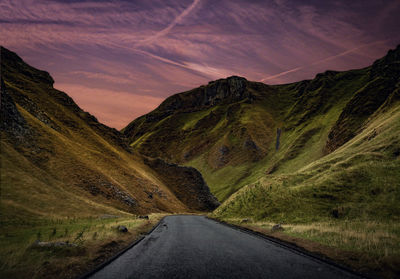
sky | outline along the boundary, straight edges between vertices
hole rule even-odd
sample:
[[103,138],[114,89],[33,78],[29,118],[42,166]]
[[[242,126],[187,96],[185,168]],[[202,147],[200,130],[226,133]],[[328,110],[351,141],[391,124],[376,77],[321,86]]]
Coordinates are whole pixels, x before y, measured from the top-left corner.
[[99,121],[109,126],[120,129],[137,117],[153,110],[168,96],[200,86],[216,79],[237,75],[269,84],[279,84],[311,79],[318,73],[328,70],[346,70],[368,66],[375,60],[400,43],[400,0],[309,0],[183,0],[179,1],[151,0],[96,0],[79,1],[75,0],[0,0],[0,44],[16,52],[30,65],[49,72],[55,80],[55,88],[62,90],[72,97],[79,106],[97,117]]

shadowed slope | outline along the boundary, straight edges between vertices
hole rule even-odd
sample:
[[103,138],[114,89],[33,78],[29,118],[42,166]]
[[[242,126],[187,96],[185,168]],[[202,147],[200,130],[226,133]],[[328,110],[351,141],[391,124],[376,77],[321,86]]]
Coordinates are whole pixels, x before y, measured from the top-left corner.
[[[104,214],[123,215],[129,213],[139,214],[164,211],[179,212],[198,209],[199,205],[196,196],[186,198],[184,204],[168,187],[180,188],[174,181],[163,182],[163,175],[145,164],[140,155],[132,151],[119,131],[110,128],[98,122],[95,117],[81,110],[68,95],[53,88],[53,80],[48,73],[31,67],[14,53],[1,47],[1,70],[2,74],[1,99],[1,221],[7,223],[30,222],[31,218],[46,217],[86,216]],[[214,199],[209,193],[201,192],[203,200]],[[185,171],[177,171],[174,175],[186,177]],[[214,210],[215,206],[201,206],[206,210]]]

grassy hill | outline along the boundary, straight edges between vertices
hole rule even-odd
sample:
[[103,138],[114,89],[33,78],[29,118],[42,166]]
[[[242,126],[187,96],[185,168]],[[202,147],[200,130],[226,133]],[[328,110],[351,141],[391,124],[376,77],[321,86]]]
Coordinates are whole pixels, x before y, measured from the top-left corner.
[[[329,130],[327,137],[315,132],[323,141],[318,141],[316,135],[309,135],[298,144],[292,144],[292,151],[294,146],[301,150],[288,154],[292,164],[286,162],[286,166],[281,170],[282,159],[273,165],[278,171],[270,171],[253,184],[246,187],[234,195],[217,210],[219,214],[236,214],[256,216],[260,218],[267,216],[273,219],[296,221],[307,217],[313,219],[324,217],[372,218],[376,220],[399,219],[400,215],[399,197],[400,193],[400,46],[383,58],[375,62],[372,66],[362,70],[365,80],[341,109],[330,125],[321,125],[319,129],[328,126]],[[308,163],[308,159],[316,148],[319,153],[314,161]],[[312,131],[310,122],[308,131]],[[250,199],[243,203],[243,199]]]
[[[151,212],[180,212],[198,210],[209,210],[218,206],[201,177],[194,182],[192,173],[197,171],[186,167],[172,166],[173,174],[182,180],[178,186],[172,179],[166,180],[162,168],[155,170],[145,162],[144,158],[130,149],[121,133],[100,123],[90,114],[80,109],[68,95],[53,88],[53,80],[48,73],[31,67],[14,53],[4,48],[1,48],[1,190],[1,221],[2,225],[11,224],[28,223],[33,220],[44,218],[85,217],[106,214],[120,215],[135,214],[143,214]],[[192,186],[193,192],[185,197],[182,189],[186,184]],[[201,190],[201,200],[197,195],[197,189]]]
[[[222,203],[213,213],[213,217],[243,226],[293,243],[307,250],[326,256],[374,278],[398,278],[400,269],[400,45],[367,68],[341,72],[329,71],[319,74],[313,79],[289,84],[270,86],[262,83],[252,82],[240,77],[228,77],[168,98],[154,111],[133,121],[122,131],[135,149],[151,157],[157,157],[195,167],[202,173],[212,192]],[[274,229],[277,223],[281,225],[278,230]]]
[[[400,173],[400,46],[367,68],[342,72],[329,71],[319,74],[312,80],[272,86],[235,76],[210,82],[206,85],[169,97],[157,109],[135,120],[120,132],[101,124],[90,114],[80,109],[68,95],[53,88],[53,80],[48,73],[32,68],[11,51],[1,47],[1,144],[0,247],[0,269],[17,270],[19,275],[27,274],[41,262],[48,262],[42,252],[37,259],[30,261],[37,251],[22,253],[44,229],[49,238],[70,239],[71,235],[58,233],[59,229],[82,234],[90,222],[92,230],[86,241],[96,241],[98,231],[112,226],[113,222],[96,218],[103,216],[122,216],[121,220],[135,227],[142,225],[131,216],[153,212],[180,212],[214,210],[219,204],[209,190],[223,203],[213,213],[214,217],[257,223],[262,227],[279,222],[284,223],[288,233],[339,248],[358,253],[348,258],[356,257],[360,262],[390,265],[391,270],[397,270],[399,254]],[[27,261],[32,265],[21,273],[21,264]],[[39,277],[46,273],[39,268],[35,274]],[[22,237],[26,246],[21,249]],[[12,272],[3,274],[16,277]],[[361,255],[374,255],[367,259]]]
[[[371,66],[363,69],[342,72],[328,71],[317,75],[314,79],[288,84],[271,86],[261,83],[248,81],[243,78],[235,76],[211,82],[198,88],[169,97],[157,109],[135,120],[122,130],[136,150],[151,157],[159,157],[170,161],[195,167],[202,173],[211,190],[220,201],[225,201],[234,193],[246,185],[251,184],[265,177],[274,177],[278,175],[290,175],[323,158],[328,154],[333,152],[370,127],[377,124],[373,120],[388,117],[388,111],[397,106],[395,102],[399,76],[399,46]],[[280,130],[279,145],[277,150],[277,139],[278,129]],[[395,160],[388,156],[389,161]]]
[[[1,60],[0,179],[0,278],[75,278],[85,273],[133,242],[142,234],[146,232],[166,213],[210,211],[220,204],[211,194],[200,173],[195,169],[144,157],[129,147],[125,138],[121,133],[98,122],[95,117],[80,109],[68,95],[53,88],[54,81],[48,73],[29,66],[13,52],[1,47]],[[38,240],[53,243],[62,242],[67,244],[61,247],[40,248],[34,245]],[[127,233],[122,233],[116,228],[121,225],[129,229]],[[137,216],[152,213],[148,221]]]

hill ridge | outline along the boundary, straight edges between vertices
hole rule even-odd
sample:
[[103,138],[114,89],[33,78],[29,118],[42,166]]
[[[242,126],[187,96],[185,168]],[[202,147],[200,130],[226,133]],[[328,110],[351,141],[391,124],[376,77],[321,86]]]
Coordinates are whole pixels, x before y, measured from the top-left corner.
[[[219,204],[210,193],[201,175],[194,169],[189,174],[186,168],[177,166],[173,169],[173,174],[181,179],[179,185],[170,179],[163,179],[167,174],[161,168],[156,170],[149,164],[145,164],[146,158],[130,148],[125,137],[118,131],[100,123],[89,113],[82,110],[71,97],[53,87],[54,81],[49,73],[34,68],[25,63],[16,53],[1,47],[1,161],[2,167],[1,178],[2,190],[0,223],[5,224],[16,223],[20,220],[36,220],[42,218],[63,218],[76,216],[80,217],[107,214],[117,215],[140,214],[155,212],[182,212],[214,209]],[[193,187],[193,195],[185,195],[184,187]],[[179,198],[175,195],[179,192]]]
[[[296,160],[304,159],[306,164],[333,152],[357,135],[388,100],[394,98],[399,75],[399,61],[400,45],[386,55],[368,67],[346,71],[334,71],[330,70],[317,74],[314,79],[279,85],[269,85],[235,76],[217,80],[185,92],[172,95],[153,111],[132,121],[122,132],[128,139],[132,147],[151,157],[159,157],[172,162],[194,166],[202,172],[214,193],[223,200],[250,181],[247,177],[254,173],[256,168],[258,173],[271,173],[296,170]],[[241,169],[235,178],[223,179],[230,169]],[[280,150],[275,149],[278,128],[282,130]],[[316,144],[316,148],[309,154],[303,154],[303,149],[312,143]],[[237,185],[229,187],[228,183]]]

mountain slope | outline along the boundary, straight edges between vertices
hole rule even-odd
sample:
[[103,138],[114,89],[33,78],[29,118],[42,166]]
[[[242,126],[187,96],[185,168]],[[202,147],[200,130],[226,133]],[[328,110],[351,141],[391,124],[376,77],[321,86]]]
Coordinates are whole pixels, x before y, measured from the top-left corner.
[[177,185],[174,181],[164,179],[164,174],[145,163],[145,159],[130,149],[125,139],[119,132],[100,123],[90,114],[80,109],[68,95],[53,88],[53,80],[48,73],[31,67],[14,53],[2,47],[1,52],[1,221],[7,223],[16,223],[42,217],[46,218],[79,217],[105,214],[124,215],[130,213],[139,214],[164,211],[173,212],[180,212],[196,210],[212,210],[218,205],[200,176],[194,183],[191,175],[187,175],[187,168],[177,166],[174,175],[187,181],[188,185],[200,185],[205,189],[200,193],[201,199],[194,192],[179,198],[175,194],[176,189],[186,185]]
[[399,77],[399,60],[400,46],[371,66],[363,69],[342,72],[330,71],[317,75],[314,79],[288,84],[271,86],[261,83],[248,81],[240,77],[232,77],[211,82],[207,85],[169,97],[157,109],[135,120],[122,130],[134,148],[151,157],[159,157],[177,163],[193,166],[200,170],[214,194],[222,201],[244,186],[256,181],[267,174],[290,174],[336,150],[357,135],[361,133],[395,95]]
[[385,112],[375,118],[358,134],[344,145],[328,155],[309,164],[292,173],[272,174],[263,176],[255,182],[244,187],[235,193],[216,210],[215,214],[222,217],[251,217],[256,220],[265,219],[278,222],[294,222],[319,221],[330,218],[337,219],[352,219],[382,222],[388,220],[398,221],[400,216],[400,132],[400,95],[397,89],[396,94],[397,101]]

